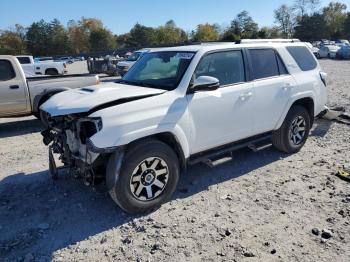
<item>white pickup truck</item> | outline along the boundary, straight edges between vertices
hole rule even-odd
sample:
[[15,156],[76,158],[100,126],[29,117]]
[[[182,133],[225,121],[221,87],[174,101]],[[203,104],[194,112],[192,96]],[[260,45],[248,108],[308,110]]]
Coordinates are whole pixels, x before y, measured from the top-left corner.
[[155,49],[143,55],[131,68],[119,83],[110,83],[95,87],[87,87],[60,93],[51,98],[41,108],[49,121],[49,129],[43,132],[44,143],[50,146],[50,172],[55,177],[57,173],[52,152],[60,154],[60,158],[65,166],[75,175],[82,176],[87,183],[93,184],[99,181],[105,181],[111,196],[122,209],[132,213],[147,212],[156,208],[169,199],[174,191],[181,171],[185,170],[186,166],[201,162],[214,166],[231,156],[231,152],[244,147],[248,147],[255,151],[261,150],[271,145],[282,152],[297,153],[306,142],[315,117],[325,110],[327,99],[326,76],[309,48],[303,43],[275,43],[272,39],[270,44],[251,41],[245,44],[219,43]]
[[79,87],[98,84],[99,80],[98,76],[85,75],[63,76],[39,76],[26,78],[25,74],[17,58],[13,56],[0,55],[0,117],[4,117],[23,116],[33,114],[39,117],[39,106],[53,95],[66,90]]
[[66,63],[62,62],[56,62],[52,61],[44,62],[35,62],[32,56],[26,56],[22,55],[20,56],[16,56],[20,63],[26,76],[31,77],[37,75],[62,75],[68,72],[67,71]]

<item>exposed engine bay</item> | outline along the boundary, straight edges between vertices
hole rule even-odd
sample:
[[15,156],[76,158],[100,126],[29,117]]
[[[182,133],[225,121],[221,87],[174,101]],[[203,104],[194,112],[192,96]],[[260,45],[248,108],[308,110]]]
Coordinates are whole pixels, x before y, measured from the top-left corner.
[[76,177],[80,177],[84,179],[85,184],[90,185],[105,178],[105,165],[108,154],[104,154],[103,152],[96,152],[88,138],[92,137],[92,136],[102,129],[102,120],[99,118],[90,118],[75,114],[77,115],[72,115],[52,117],[48,116],[47,118],[49,127],[41,133],[43,136],[43,141],[45,145],[49,146],[50,170],[51,174],[57,173],[56,168],[56,164],[51,162],[54,161],[53,154],[57,154],[59,159],[63,164],[63,168],[68,169],[70,174],[72,174]]

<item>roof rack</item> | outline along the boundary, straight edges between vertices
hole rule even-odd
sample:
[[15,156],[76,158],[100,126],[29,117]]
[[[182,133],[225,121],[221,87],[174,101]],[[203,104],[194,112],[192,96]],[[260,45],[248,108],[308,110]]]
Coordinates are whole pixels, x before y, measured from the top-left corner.
[[295,43],[302,42],[298,39],[243,39],[236,42],[238,44],[245,44],[262,43]]

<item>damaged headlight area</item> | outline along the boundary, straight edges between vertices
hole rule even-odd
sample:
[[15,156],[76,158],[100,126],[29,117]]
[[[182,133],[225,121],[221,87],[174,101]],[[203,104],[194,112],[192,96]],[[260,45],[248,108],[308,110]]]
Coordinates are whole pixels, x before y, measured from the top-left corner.
[[95,184],[99,179],[104,179],[105,173],[105,164],[108,154],[102,150],[98,151],[93,145],[89,139],[103,129],[103,123],[101,118],[92,118],[79,115],[69,115],[54,117],[47,116],[49,128],[42,132],[44,145],[49,146],[50,159],[53,159],[52,155],[57,154],[59,160],[63,163],[63,167],[69,169],[69,172],[75,176],[79,176],[83,178],[86,184]]

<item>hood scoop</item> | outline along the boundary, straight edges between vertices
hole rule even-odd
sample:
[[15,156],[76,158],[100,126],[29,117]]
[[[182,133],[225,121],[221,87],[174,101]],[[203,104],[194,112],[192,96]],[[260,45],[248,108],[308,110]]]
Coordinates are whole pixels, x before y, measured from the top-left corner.
[[82,88],[79,90],[86,92],[93,93],[94,91],[94,89],[86,88]]

